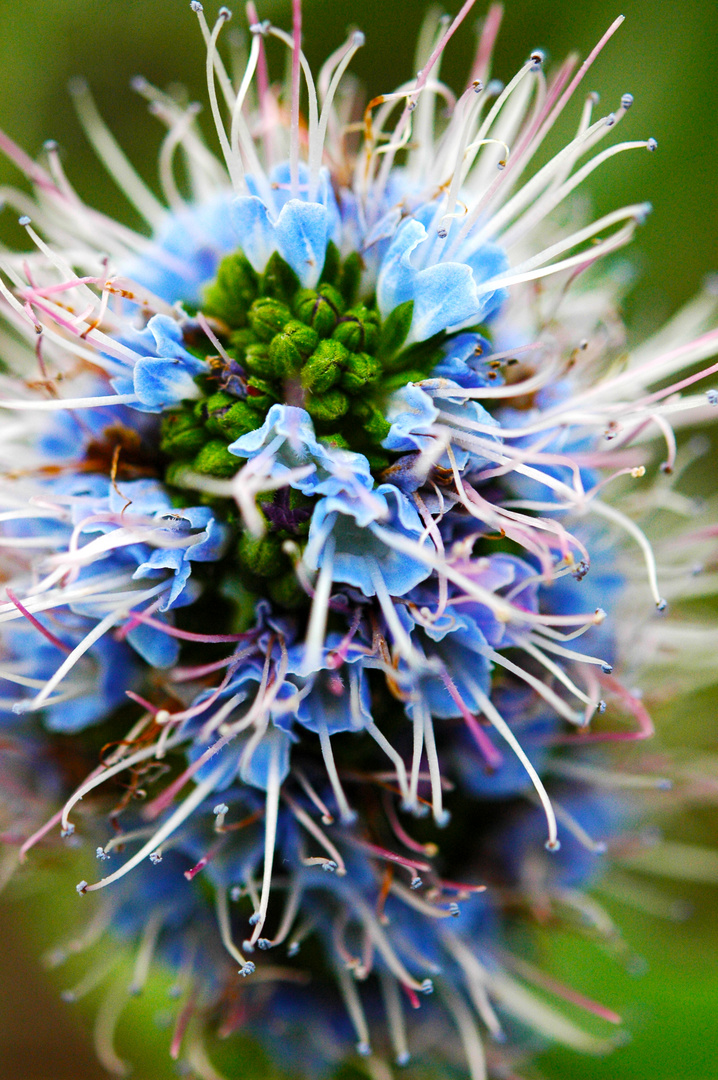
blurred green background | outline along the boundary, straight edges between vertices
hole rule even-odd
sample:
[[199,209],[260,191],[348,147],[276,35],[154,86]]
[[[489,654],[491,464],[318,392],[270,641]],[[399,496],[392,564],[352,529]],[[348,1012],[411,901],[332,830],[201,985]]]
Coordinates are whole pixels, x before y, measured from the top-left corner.
[[[707,273],[718,270],[718,80],[714,72],[718,38],[715,0],[694,3],[628,0],[620,8],[601,0],[508,1],[493,73],[507,79],[535,46],[547,50],[549,67],[575,48],[584,56],[619,12],[627,19],[583,86],[600,91],[605,111],[617,106],[622,92],[631,91],[637,101],[622,127],[622,138],[657,137],[657,155],[623,155],[593,176],[591,195],[597,215],[625,202],[650,199],[655,209],[629,253],[637,278],[624,309],[633,334],[640,337],[699,289]],[[204,100],[204,49],[187,0],[0,0],[0,125],[34,156],[48,137],[59,141],[71,181],[90,202],[133,223],[137,222],[95,160],[76,123],[65,86],[72,76],[83,73],[90,81],[103,114],[143,175],[153,184],[161,131],[129,88],[130,76],[141,74],[160,86],[182,82],[197,99]],[[558,1050],[543,1055],[532,1075],[562,1080],[718,1080],[718,979],[715,962],[718,934],[714,912],[717,893],[703,886],[666,884],[667,895],[692,900],[693,918],[677,924],[651,918],[616,901],[605,900],[633,950],[648,961],[648,970],[639,978],[595,947],[577,946],[574,936],[544,941],[545,962],[558,976],[623,1013],[634,1039],[609,1059],[585,1060]],[[78,903],[66,879],[44,878],[42,896],[20,881],[0,907],[5,944],[0,953],[0,1080],[94,1080],[105,1075],[95,1063],[81,1014],[57,1001],[57,986],[36,971],[36,951],[66,936]],[[372,94],[388,90],[411,73],[415,37],[428,4],[420,0],[305,0],[305,45],[314,67],[341,41],[348,26],[359,25],[368,40],[352,66]],[[715,753],[715,694],[705,694],[663,710],[662,745]],[[173,1075],[162,1054],[167,1034],[158,1034],[149,1010],[134,1009],[119,1042],[134,1063],[137,1080],[158,1080]],[[442,75],[456,90],[462,87],[474,37],[464,29],[449,47]],[[710,816],[695,810],[676,826],[679,837],[717,842]],[[23,236],[11,211],[0,216],[0,239],[22,245]],[[287,22],[288,3],[259,1],[260,15]],[[0,160],[0,184],[19,182],[12,166]],[[158,978],[148,992],[160,1010],[165,987]],[[235,1063],[230,1077],[252,1076],[247,1064]],[[568,134],[581,105],[578,101],[566,121]],[[453,0],[445,8],[454,13],[460,5]],[[217,5],[205,4],[210,19]]]

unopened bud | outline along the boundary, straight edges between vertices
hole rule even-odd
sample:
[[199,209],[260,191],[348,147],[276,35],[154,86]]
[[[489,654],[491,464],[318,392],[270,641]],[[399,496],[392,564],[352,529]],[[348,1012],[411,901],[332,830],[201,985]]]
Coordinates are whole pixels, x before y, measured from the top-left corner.
[[304,361],[313,353],[319,342],[318,334],[309,326],[299,320],[292,319],[284,325],[283,330],[272,339],[268,350],[278,377],[285,377],[299,372]]
[[231,327],[242,327],[246,325],[248,309],[255,299],[258,291],[258,276],[242,252],[238,252],[225,257],[218,266],[216,278],[204,289],[202,309],[205,313],[221,320]]
[[331,423],[339,419],[347,413],[349,404],[348,399],[340,390],[332,389],[325,393],[316,396],[308,394],[305,400],[305,408],[315,420],[324,423]]
[[194,459],[192,466],[195,471],[205,475],[209,475],[224,478],[229,478],[235,475],[241,465],[238,458],[228,452],[226,443],[221,440],[212,440],[207,442]]
[[193,414],[185,412],[168,412],[162,418],[160,432],[160,448],[163,453],[172,458],[191,458],[201,449],[206,440],[206,435],[201,424]]
[[248,318],[249,324],[256,335],[262,342],[269,342],[283,327],[285,323],[291,319],[291,313],[288,307],[280,301],[269,297],[260,297],[252,305],[249,311]]
[[374,352],[378,342],[379,330],[377,313],[369,311],[364,305],[359,305],[341,317],[332,334],[332,338],[339,341],[353,352]]
[[349,356],[340,384],[342,388],[351,394],[359,393],[364,387],[379,380],[382,374],[382,366],[376,357],[363,353],[357,353]]
[[316,349],[306,362],[301,372],[302,385],[308,390],[316,394],[322,394],[331,388],[339,379],[342,373],[341,369],[348,363],[351,355],[348,351],[340,342],[333,340],[323,340],[318,345]]
[[313,328],[322,337],[327,337],[333,332],[338,320],[344,309],[344,304],[341,294],[331,285],[324,284],[319,286],[318,290],[305,289],[300,291],[295,298],[295,312],[300,320]]

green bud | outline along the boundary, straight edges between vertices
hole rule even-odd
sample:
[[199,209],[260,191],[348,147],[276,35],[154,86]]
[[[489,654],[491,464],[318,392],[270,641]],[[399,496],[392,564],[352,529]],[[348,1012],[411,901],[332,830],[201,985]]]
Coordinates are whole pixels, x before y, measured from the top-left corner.
[[289,303],[293,295],[300,288],[300,283],[295,273],[278,252],[274,252],[270,257],[261,278],[260,291],[262,295],[284,302]]
[[340,253],[333,241],[329,241],[326,251],[324,264],[321,276],[321,283],[336,285],[340,270]]
[[374,403],[365,399],[357,399],[352,409],[352,414],[360,421],[367,436],[371,442],[379,445],[387,435],[391,425],[385,418],[379,407]]
[[378,314],[370,310],[363,305],[359,305],[348,311],[341,317],[332,334],[333,339],[341,341],[348,349],[354,352],[364,352],[373,353],[376,348],[379,336]]
[[341,343],[331,340],[323,340],[318,345],[316,349],[306,362],[301,372],[301,382],[305,388],[315,393],[322,393],[326,391],[338,381],[341,376],[341,368],[348,362],[351,355]]
[[295,313],[300,320],[310,326],[322,337],[328,337],[333,331],[338,319],[344,310],[344,303],[340,293],[332,285],[322,284],[317,290],[305,289],[299,291],[295,297],[294,306]]
[[226,440],[232,442],[243,435],[255,430],[260,427],[262,422],[261,415],[258,411],[252,408],[244,401],[237,401],[224,413],[216,416],[215,421],[218,433]]
[[253,409],[258,412],[266,412],[278,399],[278,395],[274,387],[268,382],[256,376],[251,376],[247,382],[247,404]]
[[353,252],[344,260],[337,282],[338,287],[347,304],[354,303],[359,292],[361,277],[364,267],[364,261],[358,252]]
[[222,320],[230,327],[242,327],[246,325],[248,309],[255,299],[258,291],[258,276],[242,252],[240,251],[225,257],[219,264],[215,280],[204,288],[202,309],[205,313]]
[[269,348],[269,353],[275,366],[277,377],[285,377],[298,373],[303,363],[317,347],[319,340],[317,333],[303,322],[293,319],[285,324],[283,330],[272,339]]
[[341,449],[351,449],[349,442],[344,436],[338,433],[333,433],[329,435],[322,435],[318,441],[324,445]]
[[211,395],[204,403],[206,416],[205,425],[206,431],[213,435],[222,435],[221,429],[218,425],[218,420],[238,399],[223,391],[219,391]]
[[229,478],[235,475],[241,466],[241,460],[228,452],[226,442],[219,440],[211,440],[204,445],[195,458],[192,467],[198,473],[224,478]]
[[295,610],[307,603],[307,595],[301,587],[294,572],[290,570],[280,577],[271,579],[268,584],[268,592],[271,600],[280,607],[290,610]]
[[164,414],[161,421],[160,448],[163,453],[173,458],[191,458],[199,451],[206,441],[205,432],[192,413],[182,412],[171,412]]
[[335,310],[339,317],[344,311],[346,306],[343,297],[337,288],[327,283],[323,283],[318,286],[318,292]]
[[[378,352],[386,367],[390,367],[390,362],[397,357],[409,333],[413,317],[414,301],[406,301],[395,308],[387,317],[382,327]],[[396,365],[392,368],[396,371]]]
[[364,353],[350,354],[341,378],[340,384],[342,389],[352,394],[358,393],[369,384],[377,382],[382,377],[382,368],[378,358]]
[[265,379],[273,379],[276,375],[276,366],[270,356],[269,348],[266,343],[261,342],[248,345],[240,362],[250,374]]
[[259,297],[251,306],[248,316],[249,324],[259,340],[268,343],[283,327],[285,323],[291,319],[291,313],[288,307],[280,301],[269,297]]
[[282,550],[282,542],[277,536],[270,533],[257,538],[246,531],[241,534],[237,547],[237,556],[242,565],[253,574],[259,577],[278,578],[286,569],[286,558]]
[[334,423],[348,412],[349,402],[345,394],[338,390],[333,389],[318,395],[307,394],[305,400],[305,410],[317,421],[323,423]]
[[248,328],[244,328],[233,332],[230,336],[229,340],[231,349],[233,349],[237,355],[237,358],[241,360],[241,356],[246,348],[251,344],[255,344],[257,340],[256,336],[253,331]]

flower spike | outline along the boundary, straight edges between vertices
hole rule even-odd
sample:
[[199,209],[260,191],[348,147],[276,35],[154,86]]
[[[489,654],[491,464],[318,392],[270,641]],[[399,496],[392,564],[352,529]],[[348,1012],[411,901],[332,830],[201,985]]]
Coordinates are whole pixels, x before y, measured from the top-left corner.
[[[131,84],[162,126],[158,196],[142,181],[105,125],[84,81],[70,88],[80,121],[101,162],[148,227],[141,234],[83,204],[49,141],[38,164],[0,133],[0,147],[34,189],[6,192],[28,251],[3,250],[0,262],[0,352],[0,546],[6,595],[0,601],[2,836],[25,856],[39,844],[87,842],[95,857],[75,888],[89,914],[85,931],[50,956],[53,965],[108,938],[128,943],[129,979],[109,982],[116,944],[64,993],[72,1000],[107,982],[94,1036],[101,1063],[122,1075],[114,1036],[129,996],[141,994],[156,963],[174,970],[171,1052],[179,1070],[214,1079],[209,1036],[243,1030],[305,1075],[333,1069],[356,1050],[372,1080],[387,1080],[390,1063],[503,1076],[537,1035],[594,1054],[616,1042],[563,1016],[562,1000],[613,1027],[619,1015],[550,978],[505,946],[507,928],[529,918],[588,931],[623,952],[616,926],[587,890],[610,859],[622,861],[615,895],[652,912],[671,908],[629,872],[671,872],[684,855],[691,874],[704,856],[687,847],[641,848],[638,799],[677,798],[689,782],[667,759],[610,760],[604,743],[641,743],[654,733],[649,700],[662,684],[711,679],[716,632],[680,620],[680,599],[715,593],[716,526],[699,524],[682,475],[702,450],[676,432],[718,417],[716,299],[710,289],[646,343],[629,351],[617,310],[619,280],[600,260],[626,246],[651,209],[639,199],[592,220],[574,202],[581,187],[630,150],[656,151],[654,137],[618,141],[616,129],[634,100],[627,92],[601,117],[594,93],[578,101],[567,145],[549,147],[554,125],[623,18],[617,18],[582,64],[573,56],[551,74],[539,49],[504,84],[490,70],[502,8],[488,9],[467,81],[456,92],[441,79],[443,52],[475,5],[467,0],[453,19],[430,13],[419,39],[416,76],[358,106],[349,68],[365,37],[353,30],[314,77],[304,49],[302,2],[293,0],[290,30],[273,25],[247,2],[248,40],[225,66],[227,7],[210,17],[192,0],[205,50],[205,80],[217,147],[205,144],[194,104],[136,78]],[[287,56],[286,86],[274,79],[272,38]]]

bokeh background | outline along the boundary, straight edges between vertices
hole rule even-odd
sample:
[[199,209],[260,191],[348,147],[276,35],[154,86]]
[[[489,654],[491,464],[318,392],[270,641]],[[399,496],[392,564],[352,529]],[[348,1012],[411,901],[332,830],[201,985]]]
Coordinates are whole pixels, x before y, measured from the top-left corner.
[[[556,63],[574,48],[584,56],[619,12],[627,21],[593,69],[584,88],[599,90],[607,112],[629,90],[637,100],[622,129],[623,138],[657,137],[659,153],[623,155],[594,175],[590,196],[597,215],[625,202],[649,199],[655,208],[629,253],[635,279],[624,305],[632,336],[640,338],[698,290],[709,272],[718,271],[718,82],[715,71],[718,37],[715,0],[627,0],[618,8],[619,0],[507,0],[494,74],[509,78],[534,47],[542,47]],[[88,77],[103,114],[141,172],[153,185],[161,131],[129,88],[130,77],[140,73],[161,87],[182,82],[192,97],[204,100],[204,50],[187,0],[0,0],[0,125],[33,155],[49,137],[59,141],[70,178],[87,201],[138,225],[95,159],[76,123],[65,86],[73,75]],[[607,895],[599,897],[621,926],[632,963],[551,929],[535,943],[548,970],[623,1013],[633,1039],[608,1059],[584,1060],[562,1050],[542,1054],[530,1075],[560,1080],[718,1080],[718,919],[718,856],[695,859],[692,883],[660,882],[667,912],[692,915],[681,921],[649,916]],[[0,1080],[100,1080],[105,1074],[94,1062],[86,1014],[58,1001],[58,982],[38,971],[36,953],[66,935],[78,913],[71,879],[52,873],[39,882],[25,876],[9,888],[0,907],[3,945],[0,949]],[[423,0],[305,0],[305,48],[314,67],[342,40],[348,25],[360,26],[368,40],[352,67],[373,94],[388,90],[411,73],[415,37],[428,4]],[[715,688],[659,705],[660,748],[702,756],[710,769],[717,753]],[[137,1080],[159,1080],[174,1075],[163,1054],[167,1035],[160,1032],[166,982],[158,975],[122,1026],[120,1050],[134,1061]],[[715,811],[695,808],[667,819],[669,840],[718,847]],[[447,53],[441,75],[459,90],[470,59],[472,33],[458,33]],[[713,453],[692,481],[695,496],[711,494],[718,474]],[[223,1065],[231,1078],[264,1074],[262,1062],[252,1055]],[[0,241],[20,245],[24,238],[11,211],[0,213]],[[288,22],[288,2],[259,0],[260,16]],[[0,185],[19,181],[11,166],[0,160]],[[454,0],[443,5],[453,14],[460,5]],[[580,104],[567,119],[567,135]],[[217,5],[205,4],[210,18]]]

